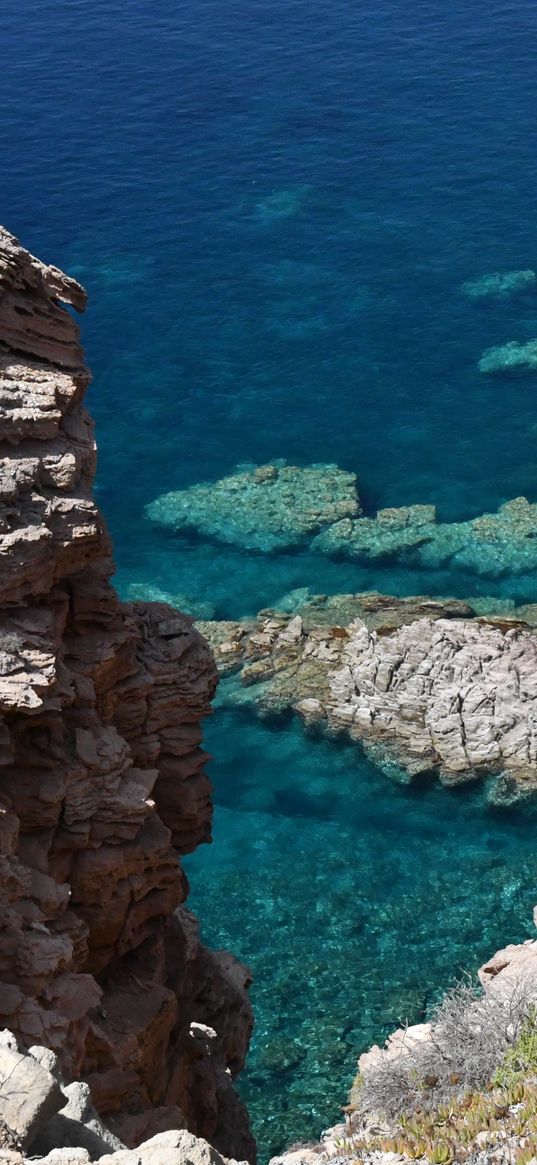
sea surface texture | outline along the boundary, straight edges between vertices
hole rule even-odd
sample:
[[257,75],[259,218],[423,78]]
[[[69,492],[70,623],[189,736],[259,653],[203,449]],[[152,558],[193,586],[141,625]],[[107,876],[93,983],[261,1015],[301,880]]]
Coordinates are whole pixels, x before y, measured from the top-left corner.
[[[266,554],[154,525],[144,508],[162,494],[278,459],[302,466],[328,462],[357,473],[363,512],[371,516],[381,507],[433,502],[443,523],[470,519],[521,495],[537,503],[537,359],[507,373],[479,370],[487,349],[537,340],[537,291],[531,278],[475,285],[484,275],[537,270],[537,9],[532,0],[367,0],[93,0],[28,0],[3,11],[0,137],[2,157],[1,220],[34,251],[87,284],[91,307],[82,331],[95,378],[90,405],[98,423],[100,500],[113,532],[121,594],[169,595],[195,614],[234,618],[280,602],[298,589],[327,593],[376,589],[389,593],[486,596],[509,603],[537,600],[536,571],[514,563],[489,572],[425,567],[399,557],[346,563],[303,546]],[[295,1140],[315,1138],[344,1102],[357,1054],[404,1018],[422,1019],[440,989],[503,943],[529,934],[537,871],[533,821],[484,809],[481,792],[396,788],[353,749],[306,739],[296,725],[270,726],[221,709],[209,727],[216,802],[215,845],[189,860],[194,907],[204,920],[207,941],[228,945],[253,966],[257,1033],[243,1086],[265,1155]]]

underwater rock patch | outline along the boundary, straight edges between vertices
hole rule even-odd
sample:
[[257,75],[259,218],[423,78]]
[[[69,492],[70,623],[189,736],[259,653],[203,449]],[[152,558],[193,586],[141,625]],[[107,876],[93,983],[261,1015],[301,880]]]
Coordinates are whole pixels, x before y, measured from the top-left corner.
[[304,199],[311,189],[310,185],[304,185],[293,189],[287,189],[276,191],[257,203],[255,209],[255,217],[261,223],[268,225],[275,221],[287,219],[296,215],[301,208]]
[[357,516],[360,512],[355,474],[344,471],[333,465],[316,465],[305,468],[288,465],[268,465],[236,473],[213,483],[200,483],[181,491],[174,491],[164,495],[146,507],[147,516],[153,521],[178,531],[192,529],[203,535],[246,549],[268,552],[296,546],[325,526],[341,518]]
[[494,514],[484,514],[466,521],[451,523],[437,523],[434,505],[418,505],[382,510],[373,518],[344,519],[321,532],[313,541],[312,549],[330,556],[369,561],[398,558],[408,564],[431,570],[446,567],[496,579],[504,574],[519,574],[537,569],[537,505],[520,496],[507,502]]
[[493,299],[505,299],[517,294],[536,289],[537,281],[537,275],[533,269],[523,269],[504,272],[496,272],[484,275],[464,282],[459,290],[470,300]]
[[416,548],[433,537],[436,523],[436,508],[432,505],[412,505],[398,508],[389,508],[379,511],[375,518],[359,518],[355,521],[344,519],[321,532],[313,541],[312,548],[319,552],[330,555],[342,555],[346,557],[365,557],[374,559],[392,555],[406,548]]
[[[428,570],[449,569],[493,579],[537,571],[537,504],[522,496],[507,501],[495,512],[456,522],[439,522],[434,504],[416,504],[383,508],[372,517],[362,515],[356,485],[356,475],[332,465],[314,465],[304,468],[278,463],[238,471],[214,483],[201,483],[165,494],[145,507],[150,520],[179,532],[192,530],[203,536],[247,550],[268,553],[309,545],[311,552],[333,558],[361,562],[398,562],[413,569]],[[180,604],[199,617],[211,617],[193,609],[187,598],[180,595]],[[537,344],[535,340],[535,365],[537,369]]]
[[212,603],[181,593],[173,593],[166,591],[159,587],[147,582],[132,583],[128,585],[126,592],[127,598],[132,601],[153,602],[162,602],[198,619],[213,619],[216,609]]
[[523,343],[516,341],[510,341],[502,346],[496,346],[486,350],[482,355],[478,363],[479,370],[483,373],[490,374],[497,374],[537,369],[537,338]]

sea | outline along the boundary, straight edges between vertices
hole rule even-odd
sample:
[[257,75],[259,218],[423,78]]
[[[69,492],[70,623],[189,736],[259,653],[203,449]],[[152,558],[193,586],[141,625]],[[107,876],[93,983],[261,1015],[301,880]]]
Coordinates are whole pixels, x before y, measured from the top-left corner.
[[[537,7],[530,0],[141,0],[4,0],[0,74],[1,221],[31,250],[84,282],[91,300],[81,329],[94,379],[89,398],[99,442],[97,493],[114,538],[119,593],[167,594],[193,614],[235,619],[288,601],[289,593],[380,592],[537,601],[536,574],[505,571],[493,578],[452,570],[422,570],[387,559],[379,563],[336,562],[307,549],[260,555],[191,533],[175,534],[148,521],[144,507],[160,495],[278,459],[300,466],[329,462],[357,473],[363,513],[414,503],[435,503],[441,521],[469,519],[520,495],[537,502],[537,371],[493,377],[479,372],[478,359],[489,347],[537,338],[537,293],[473,299],[461,286],[492,273],[537,268]],[[537,869],[535,822],[530,813],[492,810],[481,787],[448,792],[433,782],[409,789],[391,784],[354,746],[306,738],[296,722],[267,723],[230,706],[223,691],[206,731],[215,795],[214,842],[185,861],[205,941],[229,948],[252,967],[256,1031],[241,1087],[265,1159],[294,1142],[312,1140],[339,1118],[361,1052],[403,1021],[425,1019],[441,992],[506,942],[531,936]]]

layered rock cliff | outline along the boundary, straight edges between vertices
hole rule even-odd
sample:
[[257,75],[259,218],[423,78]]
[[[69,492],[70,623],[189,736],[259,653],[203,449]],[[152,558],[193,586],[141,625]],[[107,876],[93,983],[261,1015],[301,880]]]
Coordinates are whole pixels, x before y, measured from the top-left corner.
[[253,1145],[245,1112],[231,1081],[242,1065],[251,1029],[247,970],[230,955],[205,949],[199,942],[197,922],[183,907],[189,889],[178,858],[211,837],[211,789],[204,771],[201,724],[215,688],[216,675],[211,652],[188,618],[162,604],[121,604],[108,580],[113,570],[108,536],[92,494],[95,454],[92,425],[83,403],[89,381],[74,317],[62,304],[84,311],[86,292],[73,280],[34,258],[8,232],[0,230],[0,855],[1,870],[0,1025],[11,1028],[23,1046],[43,1045],[56,1051],[64,1078],[88,1081],[98,1111],[127,1145],[164,1129],[186,1127],[229,1155],[253,1158]]

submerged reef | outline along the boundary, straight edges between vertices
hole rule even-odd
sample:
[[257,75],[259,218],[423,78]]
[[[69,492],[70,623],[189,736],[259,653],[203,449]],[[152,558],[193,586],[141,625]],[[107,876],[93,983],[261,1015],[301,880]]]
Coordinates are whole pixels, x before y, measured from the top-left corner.
[[312,544],[313,549],[331,556],[369,561],[395,557],[409,565],[413,564],[424,569],[450,568],[491,578],[498,578],[505,574],[518,574],[537,569],[537,504],[531,503],[523,496],[507,502],[494,514],[484,514],[470,520],[451,523],[438,523],[434,505],[420,505],[390,508],[379,511],[375,518],[346,519],[334,524],[316,536]]
[[495,299],[506,299],[518,294],[528,291],[535,291],[537,287],[537,275],[533,269],[523,269],[504,272],[497,272],[484,275],[464,282],[459,290],[470,300]]
[[[254,621],[199,624],[211,645],[221,672],[240,674],[230,681],[223,700],[251,708],[262,716],[296,712],[307,727],[334,736],[342,734],[363,746],[379,766],[396,780],[408,780],[420,773],[435,771],[446,786],[494,773],[497,777],[488,794],[495,803],[510,803],[534,794],[537,788],[537,630],[520,617],[475,618],[470,604],[419,599],[396,600],[383,596],[344,596],[339,607],[332,599],[325,608],[325,617],[317,618],[314,605],[292,616],[268,611]],[[536,616],[533,608],[526,610],[528,621]]]
[[302,185],[295,188],[275,191],[256,204],[254,214],[255,219],[264,226],[295,216],[301,209],[305,198],[311,190],[311,185]]
[[163,495],[145,508],[150,520],[177,531],[195,530],[199,535],[244,549],[267,553],[309,547],[315,554],[364,563],[397,561],[403,566],[421,570],[450,569],[491,579],[537,571],[537,504],[521,496],[505,502],[496,513],[486,513],[464,521],[439,522],[434,504],[419,504],[383,508],[373,517],[362,515],[356,485],[356,475],[332,465],[316,465],[304,468],[282,464],[264,466],[238,472],[215,483],[203,483]]
[[516,341],[509,341],[505,345],[492,347],[483,353],[478,363],[479,370],[483,373],[492,374],[507,373],[521,371],[532,371],[537,369],[537,339],[533,339],[523,343]]
[[233,474],[215,483],[204,483],[164,495],[146,507],[147,516],[154,521],[177,531],[193,529],[206,536],[247,549],[269,552],[299,545],[308,536],[340,518],[354,516],[360,513],[355,474],[344,471],[333,465],[315,465],[307,468],[270,464]]

